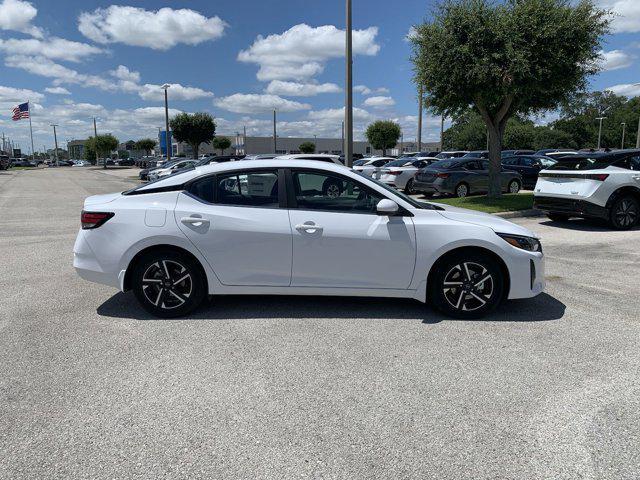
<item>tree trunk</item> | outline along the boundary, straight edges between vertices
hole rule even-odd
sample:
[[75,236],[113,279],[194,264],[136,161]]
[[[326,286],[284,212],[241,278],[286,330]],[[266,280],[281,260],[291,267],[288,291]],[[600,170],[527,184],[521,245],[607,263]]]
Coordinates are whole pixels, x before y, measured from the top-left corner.
[[192,144],[192,146],[194,153],[194,158],[197,159],[199,158],[199,143],[197,144]]
[[504,125],[498,127],[488,126],[489,136],[489,161],[488,196],[495,198],[499,197],[502,194],[501,177],[500,173],[502,168],[501,165],[502,138],[504,130]]

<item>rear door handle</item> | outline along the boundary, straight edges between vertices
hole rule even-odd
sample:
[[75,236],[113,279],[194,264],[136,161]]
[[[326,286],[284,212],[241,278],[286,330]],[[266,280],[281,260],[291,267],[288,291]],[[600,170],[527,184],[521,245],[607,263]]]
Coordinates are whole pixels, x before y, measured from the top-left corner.
[[304,232],[312,234],[323,231],[323,227],[320,226],[313,223],[306,223],[304,224],[299,224],[295,226],[295,229],[300,232]]
[[184,217],[182,218],[181,219],[181,223],[198,227],[206,225],[208,226],[211,222],[209,220],[197,217]]

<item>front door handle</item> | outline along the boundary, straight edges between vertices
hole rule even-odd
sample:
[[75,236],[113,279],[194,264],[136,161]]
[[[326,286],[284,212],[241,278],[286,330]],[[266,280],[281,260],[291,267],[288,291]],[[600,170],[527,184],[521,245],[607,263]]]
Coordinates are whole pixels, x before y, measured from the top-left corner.
[[191,225],[195,227],[207,226],[211,223],[210,222],[209,220],[198,217],[183,217],[180,222],[187,225]]
[[322,227],[311,222],[310,222],[303,224],[299,224],[295,226],[295,229],[300,232],[303,232],[311,234],[319,233],[323,231],[323,227]]
[[639,175],[632,176],[633,179],[637,181],[640,181],[640,175]]

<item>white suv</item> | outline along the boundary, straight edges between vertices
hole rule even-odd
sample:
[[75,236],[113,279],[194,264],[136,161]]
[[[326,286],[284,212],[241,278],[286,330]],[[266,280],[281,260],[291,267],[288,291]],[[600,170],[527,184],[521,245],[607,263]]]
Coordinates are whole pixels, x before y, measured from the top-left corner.
[[629,150],[609,153],[595,153],[576,155],[561,160],[553,166],[540,172],[534,191],[534,206],[547,213],[548,217],[556,221],[566,220],[572,216],[605,219],[613,228],[623,230],[632,228],[637,224],[640,216],[640,150]]

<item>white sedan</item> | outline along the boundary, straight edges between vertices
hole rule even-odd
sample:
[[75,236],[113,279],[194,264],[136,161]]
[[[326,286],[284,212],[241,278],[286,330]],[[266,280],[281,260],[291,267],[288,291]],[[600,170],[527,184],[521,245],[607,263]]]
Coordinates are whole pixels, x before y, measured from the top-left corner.
[[[198,307],[208,295],[306,295],[396,297],[427,301],[450,316],[473,319],[489,312],[505,299],[530,298],[544,290],[544,258],[539,239],[529,230],[494,216],[456,208],[418,202],[385,185],[333,163],[298,160],[269,160],[221,163],[198,168],[120,193],[92,196],[85,200],[80,229],[74,247],[74,266],[82,278],[126,291],[132,290],[142,306],[157,317],[184,317]],[[340,196],[329,196],[315,186],[328,182],[341,184]]]
[[389,157],[372,157],[374,158],[364,159],[363,158],[364,162],[358,162],[353,166],[353,170],[358,172],[369,177],[374,177],[381,168],[390,162],[394,161],[396,159]]
[[438,160],[435,157],[431,158],[421,158],[417,159],[411,158],[405,158],[396,160],[387,164],[379,170],[375,178],[386,184],[403,190],[408,194],[416,193],[413,189],[413,185],[415,173],[419,170]]
[[165,167],[152,170],[148,173],[148,178],[150,181],[154,181],[166,176],[172,175],[174,173],[180,170],[194,168],[201,160],[195,160],[191,159],[187,160],[178,161],[169,165]]

